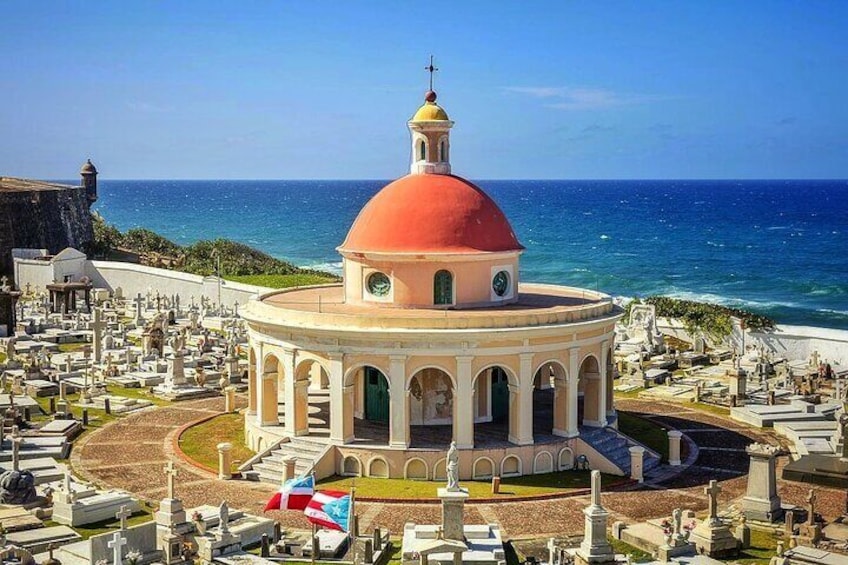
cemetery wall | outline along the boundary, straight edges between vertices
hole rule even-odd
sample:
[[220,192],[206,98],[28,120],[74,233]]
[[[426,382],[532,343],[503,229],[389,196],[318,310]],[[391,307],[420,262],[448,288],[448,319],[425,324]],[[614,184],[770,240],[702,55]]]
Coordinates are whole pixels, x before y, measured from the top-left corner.
[[[145,294],[149,291],[153,293],[159,292],[164,295],[179,294],[185,304],[193,295],[197,301],[204,295],[217,304],[218,298],[218,285],[216,277],[207,277],[130,263],[107,261],[87,261],[86,275],[90,277],[96,288],[105,288],[113,292],[118,286],[122,289],[124,296],[133,296],[138,293]],[[272,289],[224,280],[221,285],[221,302],[230,308],[237,302],[244,306],[252,295],[271,291]]]
[[84,187],[68,187],[49,190],[8,190],[0,191],[0,273],[11,276],[13,272],[12,248],[45,248],[53,255],[70,246],[85,252],[93,240],[92,222],[86,193]]
[[[733,330],[728,342],[724,344],[709,343],[710,347],[736,348],[741,351],[744,346],[763,346],[777,356],[790,360],[808,359],[813,352],[817,351],[823,359],[843,365],[848,365],[848,331],[814,327],[778,325],[775,332],[768,333],[756,332],[742,329],[738,319],[734,319]],[[661,333],[692,343],[693,339],[685,329],[682,323],[675,319],[658,317],[657,326]]]
[[14,276],[15,284],[20,288],[25,288],[28,283],[32,288],[41,290],[45,289],[46,285],[53,282],[54,269],[52,265],[47,261],[31,259],[23,259],[17,258],[14,262]]

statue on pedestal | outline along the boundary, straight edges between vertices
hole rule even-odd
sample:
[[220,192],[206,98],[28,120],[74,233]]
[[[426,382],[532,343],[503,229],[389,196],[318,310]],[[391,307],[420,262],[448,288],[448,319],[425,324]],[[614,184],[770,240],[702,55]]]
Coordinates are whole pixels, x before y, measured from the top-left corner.
[[456,492],[460,491],[459,480],[458,476],[459,472],[459,456],[457,447],[455,441],[452,441],[447,454],[446,462],[447,490],[450,492]]

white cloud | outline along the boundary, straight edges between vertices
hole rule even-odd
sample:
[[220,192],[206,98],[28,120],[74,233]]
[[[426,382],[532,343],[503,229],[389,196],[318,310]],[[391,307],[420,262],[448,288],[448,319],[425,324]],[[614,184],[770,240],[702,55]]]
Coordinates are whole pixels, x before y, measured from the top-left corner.
[[503,87],[504,92],[526,95],[535,98],[547,100],[546,107],[565,110],[592,110],[648,103],[670,99],[663,96],[614,92],[609,89],[581,87]]

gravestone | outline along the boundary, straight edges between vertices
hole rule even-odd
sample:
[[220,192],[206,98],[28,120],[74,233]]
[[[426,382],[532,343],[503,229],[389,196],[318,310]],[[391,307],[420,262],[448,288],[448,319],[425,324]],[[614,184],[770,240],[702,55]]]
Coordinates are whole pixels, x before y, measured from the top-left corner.
[[782,519],[783,513],[781,506],[781,500],[777,493],[775,458],[779,448],[767,444],[754,443],[745,448],[750,458],[750,464],[748,476],[746,496],[742,500],[742,512],[747,519],[769,522],[774,522]]
[[591,504],[583,510],[585,518],[584,523],[584,538],[576,554],[578,562],[593,564],[615,563],[615,556],[614,551],[607,539],[606,527],[609,513],[601,506],[601,473],[594,469],[591,473]]

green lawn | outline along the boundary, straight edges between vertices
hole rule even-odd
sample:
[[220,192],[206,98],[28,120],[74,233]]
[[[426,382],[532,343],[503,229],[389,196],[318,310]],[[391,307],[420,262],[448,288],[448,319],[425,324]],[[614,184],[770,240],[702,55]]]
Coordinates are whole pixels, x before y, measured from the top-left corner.
[[777,541],[783,539],[782,535],[775,535],[775,532],[756,529],[751,528],[751,547],[742,551],[740,558],[733,562],[746,565],[767,565],[772,557],[776,554]]
[[668,459],[668,439],[667,430],[661,426],[647,419],[639,417],[630,412],[618,411],[618,429],[623,433],[659,453],[662,457],[662,461],[666,462]]
[[85,342],[78,343],[62,343],[58,345],[58,350],[63,353],[78,351],[91,344]]
[[338,282],[339,279],[313,274],[291,274],[287,275],[265,274],[255,275],[226,276],[225,279],[247,284],[267,287],[272,288],[287,288],[291,287],[324,284]]
[[612,538],[608,540],[617,554],[631,555],[634,563],[649,562],[654,560],[651,554],[633,546],[623,541]]
[[212,469],[218,469],[218,457],[217,444],[223,442],[230,442],[232,446],[232,455],[234,466],[238,465],[253,456],[254,452],[245,446],[243,414],[236,413],[232,414],[222,414],[186,430],[180,438],[180,447],[188,457]]
[[[589,488],[591,474],[587,471],[564,471],[560,472],[502,479],[500,494],[492,495],[490,481],[465,481],[460,484],[467,489],[472,498],[501,498],[506,499],[518,496],[528,496],[567,492],[568,490]],[[348,490],[355,485],[357,496],[369,498],[432,499],[437,497],[437,488],[443,486],[443,482],[414,480],[332,476],[319,482],[321,488],[341,490]],[[602,475],[602,484],[608,484],[621,480],[620,476]]]

